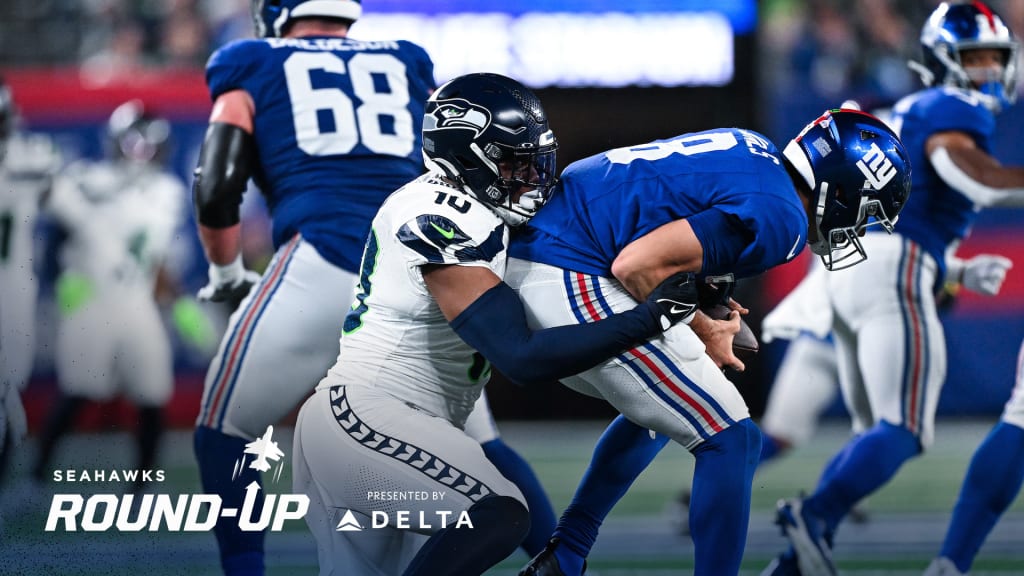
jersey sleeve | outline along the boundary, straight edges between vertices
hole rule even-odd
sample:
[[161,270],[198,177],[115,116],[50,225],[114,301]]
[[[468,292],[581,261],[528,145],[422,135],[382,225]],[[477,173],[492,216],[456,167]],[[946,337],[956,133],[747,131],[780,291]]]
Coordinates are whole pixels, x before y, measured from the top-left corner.
[[254,40],[239,40],[231,43],[216,51],[210,58],[206,67],[206,79],[210,95],[211,101],[215,101],[220,95],[233,90],[244,88],[243,83],[245,79],[253,76],[252,71],[259,63],[258,53],[263,44]]
[[[806,215],[795,199],[797,193],[791,192],[794,198],[791,202],[779,195],[750,193],[738,198],[733,202],[715,205],[714,208],[730,216],[731,235],[738,235],[737,228],[745,230],[746,245],[738,252],[733,251],[734,262],[719,261],[702,272],[706,274],[732,273],[738,278],[754,276],[794,258],[806,244],[808,224]],[[790,183],[786,189],[793,189]]]
[[454,219],[440,214],[428,213],[419,215],[400,226],[397,232],[398,241],[414,254],[411,264],[418,267],[427,264],[449,264],[491,267],[493,262],[506,250],[505,225],[499,222],[493,229],[472,230],[471,223],[465,223],[461,227]]
[[924,123],[923,130],[929,134],[948,131],[960,131],[970,135],[986,150],[995,131],[995,118],[974,93],[955,89],[945,89],[937,97],[926,102],[922,108],[920,116]]

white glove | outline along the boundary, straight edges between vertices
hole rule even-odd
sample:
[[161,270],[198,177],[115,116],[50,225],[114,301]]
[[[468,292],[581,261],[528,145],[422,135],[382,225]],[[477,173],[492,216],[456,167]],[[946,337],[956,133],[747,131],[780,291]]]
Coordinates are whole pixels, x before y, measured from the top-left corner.
[[198,291],[197,298],[201,301],[221,302],[239,300],[247,295],[252,286],[260,280],[260,274],[254,271],[248,270],[243,266],[241,254],[234,261],[227,265],[221,266],[211,263],[208,270],[208,284]]
[[982,295],[991,296],[998,294],[1008,271],[1012,266],[1012,261],[1004,256],[985,254],[979,254],[967,260],[953,258],[948,265],[949,271],[947,277],[958,282],[966,289]]

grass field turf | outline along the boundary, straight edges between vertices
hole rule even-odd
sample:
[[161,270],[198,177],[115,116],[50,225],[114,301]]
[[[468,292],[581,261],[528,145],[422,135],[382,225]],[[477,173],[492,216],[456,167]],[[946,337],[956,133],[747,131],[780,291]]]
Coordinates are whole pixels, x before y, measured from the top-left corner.
[[[940,422],[935,450],[908,464],[894,481],[866,503],[873,519],[866,525],[843,525],[835,553],[843,574],[920,574],[939,545],[971,452],[991,426],[991,421],[961,422]],[[0,546],[4,553],[0,574],[35,575],[217,575],[217,559],[212,534],[120,533],[44,533],[42,529],[49,499],[22,515],[5,514]],[[692,472],[692,456],[671,444],[641,477],[607,522],[589,562],[596,576],[687,574],[692,567],[692,545],[688,539],[673,534],[665,506],[688,483]],[[835,421],[825,425],[812,443],[786,459],[763,469],[755,479],[751,525],[743,574],[757,574],[785,544],[771,521],[775,500],[811,488],[821,466],[846,437],[845,422]],[[567,503],[604,425],[599,422],[533,423],[501,422],[504,438],[532,462],[558,510]],[[127,434],[85,434],[67,440],[56,459],[62,469],[86,470],[131,467],[132,443]],[[1024,505],[1019,499],[989,540],[972,574],[1024,574]],[[282,532],[268,537],[268,573],[272,576],[316,574],[315,546],[303,522],[293,522]],[[167,436],[161,461],[167,477],[153,492],[176,494],[198,492],[197,474],[192,460],[190,431],[174,431]],[[63,483],[58,490],[68,493],[120,492],[122,484]],[[496,567],[489,575],[514,575],[527,559],[520,553]],[[280,482],[268,484],[271,492],[290,492],[290,475],[287,466]],[[290,429],[275,429],[275,438],[290,458]],[[15,459],[16,468],[24,469],[34,447],[31,441]],[[12,480],[4,488],[5,500],[10,500]]]

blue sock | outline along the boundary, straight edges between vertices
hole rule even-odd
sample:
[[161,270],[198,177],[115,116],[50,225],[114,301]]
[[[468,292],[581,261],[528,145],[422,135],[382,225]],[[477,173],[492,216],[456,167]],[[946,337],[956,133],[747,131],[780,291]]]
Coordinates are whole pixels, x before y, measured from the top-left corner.
[[1024,430],[1004,421],[996,425],[974,453],[958,498],[942,549],[941,555],[950,559],[962,573],[967,573],[986,538],[1000,518],[1016,497],[1024,479]]
[[785,449],[785,445],[773,437],[766,433],[762,433],[761,451],[759,457],[759,465],[763,465],[768,462],[774,459],[783,453]]
[[555,533],[564,543],[556,549],[555,555],[563,572],[568,576],[581,574],[584,560],[596,540],[600,526],[613,507],[627,491],[633,482],[669,441],[668,437],[659,434],[652,438],[649,430],[632,423],[620,414],[607,428],[596,445],[591,462],[582,479],[571,502],[559,520]]
[[758,464],[762,437],[757,426],[748,418],[738,422],[699,445],[693,452],[696,460],[693,478],[689,522],[694,528],[692,532],[695,558],[694,576],[707,575],[738,574],[745,546],[749,521],[752,480]]
[[920,453],[920,445],[916,436],[905,428],[882,421],[867,432],[849,441],[839,454],[830,461],[814,494],[804,501],[805,510],[825,520],[827,531],[834,531],[842,519],[856,503],[888,482],[905,462]]
[[553,534],[556,523],[555,513],[548,497],[534,471],[526,461],[500,438],[481,444],[486,457],[503,475],[518,487],[526,500],[530,515],[530,530],[521,546],[531,558],[543,550],[547,541]]
[[[222,508],[234,508],[241,513],[246,493],[245,487],[255,481],[262,485],[259,472],[245,465],[237,478],[232,479],[236,460],[243,456],[246,440],[230,436],[208,427],[197,426],[194,437],[194,448],[204,492],[221,496]],[[220,518],[213,529],[218,543],[222,568],[227,576],[262,576],[264,572],[264,532],[244,532],[239,530],[237,518]],[[261,518],[263,503],[262,489],[251,517]]]

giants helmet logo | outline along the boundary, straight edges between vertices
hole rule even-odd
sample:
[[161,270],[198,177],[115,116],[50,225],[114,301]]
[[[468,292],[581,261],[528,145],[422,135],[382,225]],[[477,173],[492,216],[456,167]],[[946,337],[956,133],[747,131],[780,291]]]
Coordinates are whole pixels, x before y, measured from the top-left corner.
[[424,119],[424,130],[439,129],[470,129],[474,131],[474,139],[487,129],[491,122],[489,110],[461,99],[454,99],[440,102],[437,107]]
[[896,174],[897,170],[879,147],[873,142],[869,149],[864,155],[855,165],[866,178],[863,189],[882,190],[893,178]]

